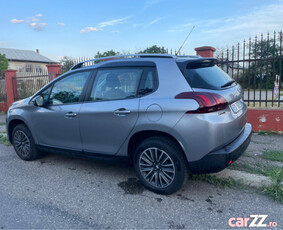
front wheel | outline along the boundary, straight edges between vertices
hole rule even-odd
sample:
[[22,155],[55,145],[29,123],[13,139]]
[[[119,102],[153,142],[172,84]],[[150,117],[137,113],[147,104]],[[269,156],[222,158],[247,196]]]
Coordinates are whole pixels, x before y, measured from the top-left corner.
[[134,162],[135,170],[139,178],[145,187],[152,191],[156,193],[163,194],[171,194],[175,192],[181,188],[185,180],[186,180],[188,171],[186,159],[181,148],[176,142],[169,138],[165,137],[152,137],[145,140],[139,144],[135,152]]
[[19,124],[21,125],[17,125],[13,130],[12,135],[12,142],[15,150],[18,156],[22,159],[28,161],[34,160],[38,158],[39,157],[39,153],[37,149],[36,148],[33,138],[29,130],[24,124]]

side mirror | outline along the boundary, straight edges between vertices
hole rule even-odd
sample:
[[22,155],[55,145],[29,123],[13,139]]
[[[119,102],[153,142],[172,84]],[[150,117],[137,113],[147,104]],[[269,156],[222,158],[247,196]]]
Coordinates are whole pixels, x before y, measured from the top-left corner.
[[40,95],[36,96],[35,99],[34,97],[32,101],[34,105],[41,107],[44,105],[44,98]]

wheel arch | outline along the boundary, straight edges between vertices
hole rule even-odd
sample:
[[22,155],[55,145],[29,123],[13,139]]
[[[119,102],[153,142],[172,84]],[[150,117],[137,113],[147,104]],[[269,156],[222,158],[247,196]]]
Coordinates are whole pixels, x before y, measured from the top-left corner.
[[26,122],[23,121],[23,120],[16,118],[18,119],[14,119],[9,122],[7,128],[8,129],[7,132],[9,140],[12,143],[10,144],[14,144],[12,142],[12,134],[13,130],[17,125],[22,124],[23,124],[28,127],[26,123]]
[[134,151],[135,149],[138,145],[140,143],[144,140],[150,137],[157,136],[161,136],[166,137],[171,139],[179,145],[182,150],[185,157],[187,160],[187,157],[184,150],[184,147],[180,141],[179,141],[173,136],[172,135],[162,131],[152,130],[145,130],[137,132],[133,135],[132,135],[128,143],[128,145],[127,154],[131,162],[133,162]]

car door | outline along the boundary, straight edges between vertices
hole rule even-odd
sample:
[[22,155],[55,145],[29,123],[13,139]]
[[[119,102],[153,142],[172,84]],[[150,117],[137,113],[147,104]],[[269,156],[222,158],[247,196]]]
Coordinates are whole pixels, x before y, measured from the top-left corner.
[[40,94],[44,97],[45,102],[45,106],[39,107],[32,115],[33,126],[35,130],[39,144],[43,146],[67,149],[81,151],[82,149],[82,145],[80,136],[78,115],[81,106],[84,89],[92,71],[82,71],[80,72],[72,73],[55,82],[47,89]]
[[116,68],[102,69],[98,70],[92,87],[88,101],[83,104],[80,111],[79,118],[82,141],[84,151],[89,154],[94,153],[113,155],[117,152],[133,128],[138,118],[139,103],[139,99],[137,96],[137,90],[143,70],[137,67],[120,68],[114,67]]

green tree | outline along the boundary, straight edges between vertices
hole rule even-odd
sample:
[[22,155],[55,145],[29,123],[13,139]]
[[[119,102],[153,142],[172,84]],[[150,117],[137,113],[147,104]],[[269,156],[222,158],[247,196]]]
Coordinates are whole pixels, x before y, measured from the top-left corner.
[[283,80],[283,70],[281,67],[281,74],[279,69],[281,59],[275,57],[279,57],[280,45],[273,39],[268,40],[264,39],[262,42],[260,41],[256,43],[254,41],[251,45],[251,59],[257,59],[257,61],[250,61],[250,67],[249,71],[246,71],[245,75],[245,79],[248,79],[248,76],[250,76],[250,83],[253,87],[254,83],[254,76],[256,77],[255,88],[259,88],[261,83],[263,89],[267,86],[269,89],[273,89],[274,85],[275,75],[281,75],[281,83]]
[[8,59],[7,59],[5,54],[1,54],[0,52],[0,78],[4,78],[4,71],[8,69]]
[[163,47],[159,47],[156,45],[152,45],[154,46],[148,47],[145,49],[139,52],[140,53],[145,53],[149,54],[153,53],[158,54],[163,54],[167,53],[167,50]]
[[70,70],[70,68],[74,66],[75,64],[74,60],[73,59],[73,58],[65,56],[60,60],[60,62],[62,65],[61,72],[64,73]]
[[112,48],[111,50],[101,53],[98,51],[95,55],[94,57],[97,58],[106,57],[111,56],[115,56],[121,54],[119,52],[115,52]]

